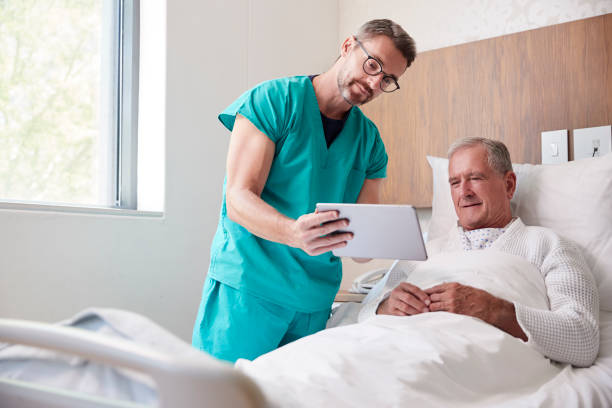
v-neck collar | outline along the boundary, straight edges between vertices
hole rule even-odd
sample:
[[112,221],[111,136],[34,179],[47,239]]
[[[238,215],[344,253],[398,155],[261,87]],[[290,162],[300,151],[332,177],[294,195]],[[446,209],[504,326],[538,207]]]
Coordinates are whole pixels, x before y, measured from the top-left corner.
[[328,148],[324,133],[324,132],[320,109],[312,81],[307,76],[305,78],[309,85],[309,90],[310,97],[313,103],[309,104],[314,112],[310,112],[317,118],[315,128],[317,130],[316,141],[317,146],[322,158],[322,167],[328,167],[331,158],[336,155],[338,151],[346,151],[341,147],[348,142],[348,135],[351,134],[350,129],[353,125],[353,117],[357,108],[354,106],[348,111],[343,128]]

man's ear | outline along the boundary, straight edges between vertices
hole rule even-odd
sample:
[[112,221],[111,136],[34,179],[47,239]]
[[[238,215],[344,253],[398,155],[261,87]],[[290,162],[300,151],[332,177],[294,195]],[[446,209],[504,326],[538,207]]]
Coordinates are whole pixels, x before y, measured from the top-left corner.
[[353,46],[355,41],[355,37],[351,35],[345,39],[341,45],[341,48],[340,53],[341,57],[345,57],[350,51]]
[[506,186],[506,191],[508,199],[512,199],[513,196],[516,189],[516,175],[513,171],[509,171],[505,174],[504,178],[505,188]]

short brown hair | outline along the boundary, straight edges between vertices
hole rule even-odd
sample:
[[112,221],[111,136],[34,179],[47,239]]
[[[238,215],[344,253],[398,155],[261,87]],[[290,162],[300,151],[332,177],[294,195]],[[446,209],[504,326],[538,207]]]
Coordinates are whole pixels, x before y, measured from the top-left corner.
[[388,19],[375,19],[364,23],[359,29],[356,36],[359,40],[365,40],[370,39],[378,35],[384,35],[390,38],[393,42],[395,46],[407,60],[407,67],[410,66],[416,57],[416,44],[412,37],[398,24]]

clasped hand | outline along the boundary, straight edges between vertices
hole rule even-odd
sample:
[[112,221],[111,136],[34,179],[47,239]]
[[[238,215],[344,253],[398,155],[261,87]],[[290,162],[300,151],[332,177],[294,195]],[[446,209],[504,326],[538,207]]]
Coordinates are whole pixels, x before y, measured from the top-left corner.
[[408,316],[428,312],[443,311],[476,317],[488,322],[493,321],[493,314],[496,310],[497,298],[483,290],[454,282],[440,284],[424,290],[412,284],[404,282],[395,288],[387,299],[380,304],[377,310],[377,314],[385,314],[399,316]]

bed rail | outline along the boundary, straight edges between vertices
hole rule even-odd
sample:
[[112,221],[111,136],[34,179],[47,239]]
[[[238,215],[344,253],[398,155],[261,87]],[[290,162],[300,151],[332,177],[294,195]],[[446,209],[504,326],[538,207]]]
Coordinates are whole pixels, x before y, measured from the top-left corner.
[[[81,329],[36,322],[13,319],[0,319],[0,342],[20,344],[53,350],[73,355],[78,355],[100,363],[132,369],[149,375],[156,382],[159,399],[159,406],[168,408],[217,407],[255,408],[265,406],[264,396],[254,382],[228,364],[195,350],[189,357],[171,356],[164,354],[145,346],[121,339],[108,337]],[[10,401],[17,402],[6,406],[34,407],[38,406],[53,407],[136,407],[141,405],[85,396],[19,382],[0,379],[0,401],[2,406]],[[32,405],[26,405],[29,400]]]

